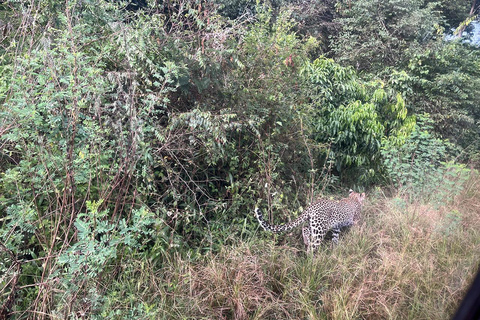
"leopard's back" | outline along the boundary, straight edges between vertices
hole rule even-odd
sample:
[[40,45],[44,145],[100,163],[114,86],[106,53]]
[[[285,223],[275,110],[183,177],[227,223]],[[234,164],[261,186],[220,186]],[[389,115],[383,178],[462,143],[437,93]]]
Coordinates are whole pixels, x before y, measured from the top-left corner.
[[350,191],[349,197],[338,201],[326,199],[321,199],[305,209],[301,216],[291,222],[281,225],[271,225],[263,219],[264,218],[257,207],[255,211],[257,217],[262,227],[266,230],[274,232],[288,231],[307,221],[309,225],[302,229],[305,244],[314,248],[318,247],[328,231],[332,229],[334,243],[338,243],[338,237],[341,228],[351,226],[360,215],[365,195]]
[[311,244],[315,247],[319,245],[329,230],[332,230],[333,236],[332,241],[337,244],[338,238],[341,228],[351,226],[360,215],[365,194],[361,194],[351,191],[349,197],[338,201],[326,199],[322,199],[307,208],[309,219],[309,227],[303,229],[304,240],[307,246]]

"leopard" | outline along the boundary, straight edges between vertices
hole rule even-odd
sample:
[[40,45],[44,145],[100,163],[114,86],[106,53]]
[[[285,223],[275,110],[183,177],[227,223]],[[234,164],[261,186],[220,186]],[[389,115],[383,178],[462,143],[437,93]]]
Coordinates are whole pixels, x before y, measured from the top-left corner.
[[306,208],[299,217],[288,223],[279,225],[272,225],[265,221],[259,207],[255,208],[255,214],[261,226],[264,230],[276,233],[289,231],[307,222],[309,224],[302,228],[303,241],[309,250],[316,251],[324,239],[328,231],[332,231],[332,242],[335,247],[338,243],[339,237],[341,229],[351,226],[359,220],[365,198],[365,193],[357,193],[350,189],[348,197],[340,200],[321,199]]

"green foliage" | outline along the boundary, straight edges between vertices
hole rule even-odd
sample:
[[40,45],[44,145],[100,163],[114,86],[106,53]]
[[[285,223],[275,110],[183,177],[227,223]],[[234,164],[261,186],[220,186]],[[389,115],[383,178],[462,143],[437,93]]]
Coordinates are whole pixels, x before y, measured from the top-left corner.
[[414,117],[408,116],[404,100],[401,95],[385,87],[381,81],[374,81],[366,82],[359,79],[353,69],[340,66],[330,59],[320,58],[311,63],[307,63],[302,71],[310,91],[312,115],[311,119],[314,130],[314,140],[325,143],[331,143],[331,152],[328,156],[335,161],[337,170],[341,172],[349,167],[360,169],[361,179],[366,180],[374,176],[380,165],[380,147],[382,139],[387,139],[397,145],[401,145],[412,131],[415,122]]
[[[17,281],[25,288],[18,290],[14,284],[8,298],[17,297],[16,311],[32,308],[49,312],[58,300],[48,286],[36,287],[30,285],[45,281],[54,283],[60,275],[56,258],[75,246],[85,246],[81,241],[77,243],[75,235],[85,227],[80,220],[74,223],[86,210],[90,199],[104,198],[101,212],[108,212],[108,220],[121,225],[130,223],[137,201],[147,199],[151,174],[148,170],[149,156],[148,144],[144,142],[145,132],[151,132],[152,108],[172,90],[172,76],[177,71],[167,65],[162,74],[145,95],[137,88],[143,73],[122,70],[111,73],[109,59],[117,59],[120,66],[126,60],[115,54],[116,42],[123,36],[106,26],[118,27],[117,16],[109,11],[110,6],[82,3],[54,13],[55,17],[41,17],[56,20],[55,28],[52,24],[38,35],[40,42],[31,48],[19,46],[17,54],[6,56],[14,62],[1,71],[10,76],[10,81],[1,83],[1,97],[3,101],[0,111],[2,122],[2,154],[0,188],[2,200],[0,206],[1,232],[5,237],[9,261],[24,271]],[[77,263],[77,267],[93,268],[89,278],[78,281],[88,281],[101,265],[115,258],[116,252],[101,242],[88,249],[102,249],[97,253],[106,256],[103,260],[97,257]],[[125,227],[120,231],[125,233],[125,242],[137,232]],[[111,225],[104,225],[107,217],[99,224],[106,228]],[[101,44],[92,34],[104,40]],[[15,273],[9,273],[10,279],[15,279]],[[67,298],[74,298],[77,293],[71,293]]]
[[[36,297],[39,289],[34,286],[41,276],[41,272],[38,259],[42,259],[45,255],[45,251],[39,250],[41,245],[46,246],[46,243],[39,243],[36,237],[39,228],[49,227],[46,225],[38,226],[38,217],[32,206],[25,203],[19,203],[8,208],[5,214],[0,215],[0,256],[0,295],[1,307],[13,308],[15,305],[20,309],[27,308]],[[26,285],[27,287],[21,290],[18,289],[17,285]]]
[[449,143],[435,137],[432,133],[432,121],[426,116],[420,116],[414,131],[403,145],[397,146],[385,139],[382,144],[382,151],[383,159],[386,171],[391,179],[394,187],[398,188],[402,192],[406,193],[411,201],[425,201],[435,203],[452,196],[458,195],[462,191],[470,172],[463,166],[448,162],[448,154],[447,150]]
[[445,27],[456,28],[459,22],[465,20],[468,15],[470,3],[464,2],[436,2],[420,0],[408,1],[388,1],[362,0],[353,2],[347,1],[338,2],[337,7],[339,14],[335,21],[341,26],[341,31],[334,39],[333,47],[337,61],[350,65],[361,71],[386,79],[393,84],[393,88],[402,92],[409,108],[414,113],[430,113],[434,122],[435,131],[444,138],[465,148],[464,154],[465,160],[476,160],[479,140],[477,105],[479,96],[475,93],[478,87],[478,48],[467,44],[453,41],[445,41]]
[[439,9],[441,10],[442,14],[445,18],[444,25],[446,31],[452,28],[457,28],[465,19],[469,15],[472,5],[476,5],[470,1],[467,0],[457,1],[441,0],[439,1],[435,1],[438,5]]
[[96,279],[109,278],[112,266],[120,256],[129,257],[134,251],[145,249],[145,241],[149,241],[154,233],[156,220],[153,214],[145,208],[133,211],[129,221],[122,219],[115,223],[108,222],[109,211],[97,212],[102,201],[97,202],[87,202],[87,213],[79,214],[74,224],[77,232],[77,241],[61,254],[58,259],[59,272],[54,274],[59,279],[64,290],[58,298],[59,307],[63,305],[65,309],[60,308],[55,311],[69,314],[72,310],[81,310],[86,307],[80,303],[76,306],[71,306],[71,302],[77,301],[79,297],[89,301],[88,309],[93,311],[101,306],[102,298],[97,286]]
[[465,149],[465,158],[474,159],[479,149],[480,130],[478,124],[480,117],[477,106],[480,102],[477,92],[480,85],[480,50],[472,46],[456,42],[438,43],[421,53],[417,53],[411,57],[406,71],[408,76],[397,80],[398,85],[403,86],[415,112],[419,113],[424,112],[429,113],[434,121],[434,128],[443,138],[447,139]]
[[[447,148],[426,129],[415,129],[415,112],[430,111],[436,130],[463,146],[469,145],[472,156],[478,149],[477,111],[478,51],[458,43],[432,44],[435,23],[442,20],[433,3],[360,1],[338,3],[338,19],[333,21],[334,1],[272,1],[267,4],[249,1],[147,1],[139,11],[115,1],[69,1],[66,5],[50,0],[22,2],[12,0],[0,3],[1,46],[0,51],[0,301],[0,316],[47,318],[122,317],[130,318],[236,316],[278,314],[262,310],[261,300],[229,295],[233,283],[238,293],[255,295],[262,286],[261,270],[246,259],[228,258],[231,266],[243,265],[255,275],[254,286],[239,267],[234,274],[221,267],[219,283],[201,282],[209,277],[205,270],[195,275],[205,255],[217,255],[228,246],[257,237],[258,226],[251,208],[265,201],[271,214],[287,217],[330,187],[349,188],[379,180],[384,171],[403,192],[439,202],[436,196],[420,188],[444,179],[444,186],[459,194],[466,170],[447,161]],[[325,57],[310,61],[329,46],[329,37],[335,44],[340,62],[352,59],[354,66],[381,75],[368,77]],[[454,210],[438,234],[456,235],[465,215]],[[275,297],[286,278],[286,273],[260,291],[263,298]],[[214,313],[198,311],[202,304],[189,305],[192,300],[185,292],[197,294]],[[303,299],[308,304],[318,291],[313,281]],[[348,51],[347,41],[359,44],[359,51]],[[321,316],[323,311],[310,307],[305,312]],[[210,294],[209,289],[223,288],[220,295]],[[378,23],[388,25],[377,36]],[[304,311],[292,312],[302,318]],[[341,24],[339,37],[333,37]]]
[[252,14],[255,9],[256,0],[215,0],[215,3],[219,5],[218,9],[221,14],[230,18],[237,18],[245,14]]
[[373,72],[378,72],[386,66],[398,66],[405,62],[405,54],[411,50],[416,51],[419,46],[425,45],[428,41],[442,36],[443,30],[439,27],[443,21],[443,17],[437,7],[437,3],[423,0],[411,0],[407,1],[397,0],[380,1],[376,0],[361,0],[357,1],[338,1],[337,8],[339,15],[336,21],[342,29],[334,42],[333,48],[339,62],[346,63],[358,69]]

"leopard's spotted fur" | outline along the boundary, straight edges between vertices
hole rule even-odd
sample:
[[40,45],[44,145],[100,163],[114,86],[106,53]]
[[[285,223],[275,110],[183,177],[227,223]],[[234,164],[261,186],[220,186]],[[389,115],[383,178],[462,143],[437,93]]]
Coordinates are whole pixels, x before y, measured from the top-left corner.
[[318,247],[328,231],[332,230],[333,236],[332,240],[335,245],[338,241],[339,235],[341,228],[350,226],[359,218],[365,196],[365,193],[360,194],[350,190],[349,197],[338,201],[323,199],[307,207],[299,217],[289,223],[281,225],[271,225],[263,219],[262,215],[258,208],[254,209],[261,226],[266,230],[273,232],[281,232],[290,230],[300,225],[305,222],[308,222],[308,226],[302,229],[305,244],[313,249]]

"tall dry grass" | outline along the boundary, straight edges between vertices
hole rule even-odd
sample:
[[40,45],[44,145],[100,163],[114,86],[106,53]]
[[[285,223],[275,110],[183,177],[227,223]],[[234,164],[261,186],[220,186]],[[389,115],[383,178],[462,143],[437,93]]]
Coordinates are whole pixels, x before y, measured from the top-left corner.
[[364,210],[364,220],[342,236],[337,247],[324,244],[315,255],[309,255],[299,248],[300,239],[293,239],[286,245],[278,245],[271,241],[254,240],[227,247],[219,254],[206,256],[200,261],[192,261],[177,255],[158,271],[148,266],[133,272],[142,276],[133,276],[126,271],[123,287],[151,310],[150,318],[175,319],[449,319],[455,311],[467,289],[479,265],[480,249],[480,195],[479,180],[477,175],[469,180],[461,194],[437,207],[426,204],[409,203],[399,197],[387,198],[379,193],[372,195]]

